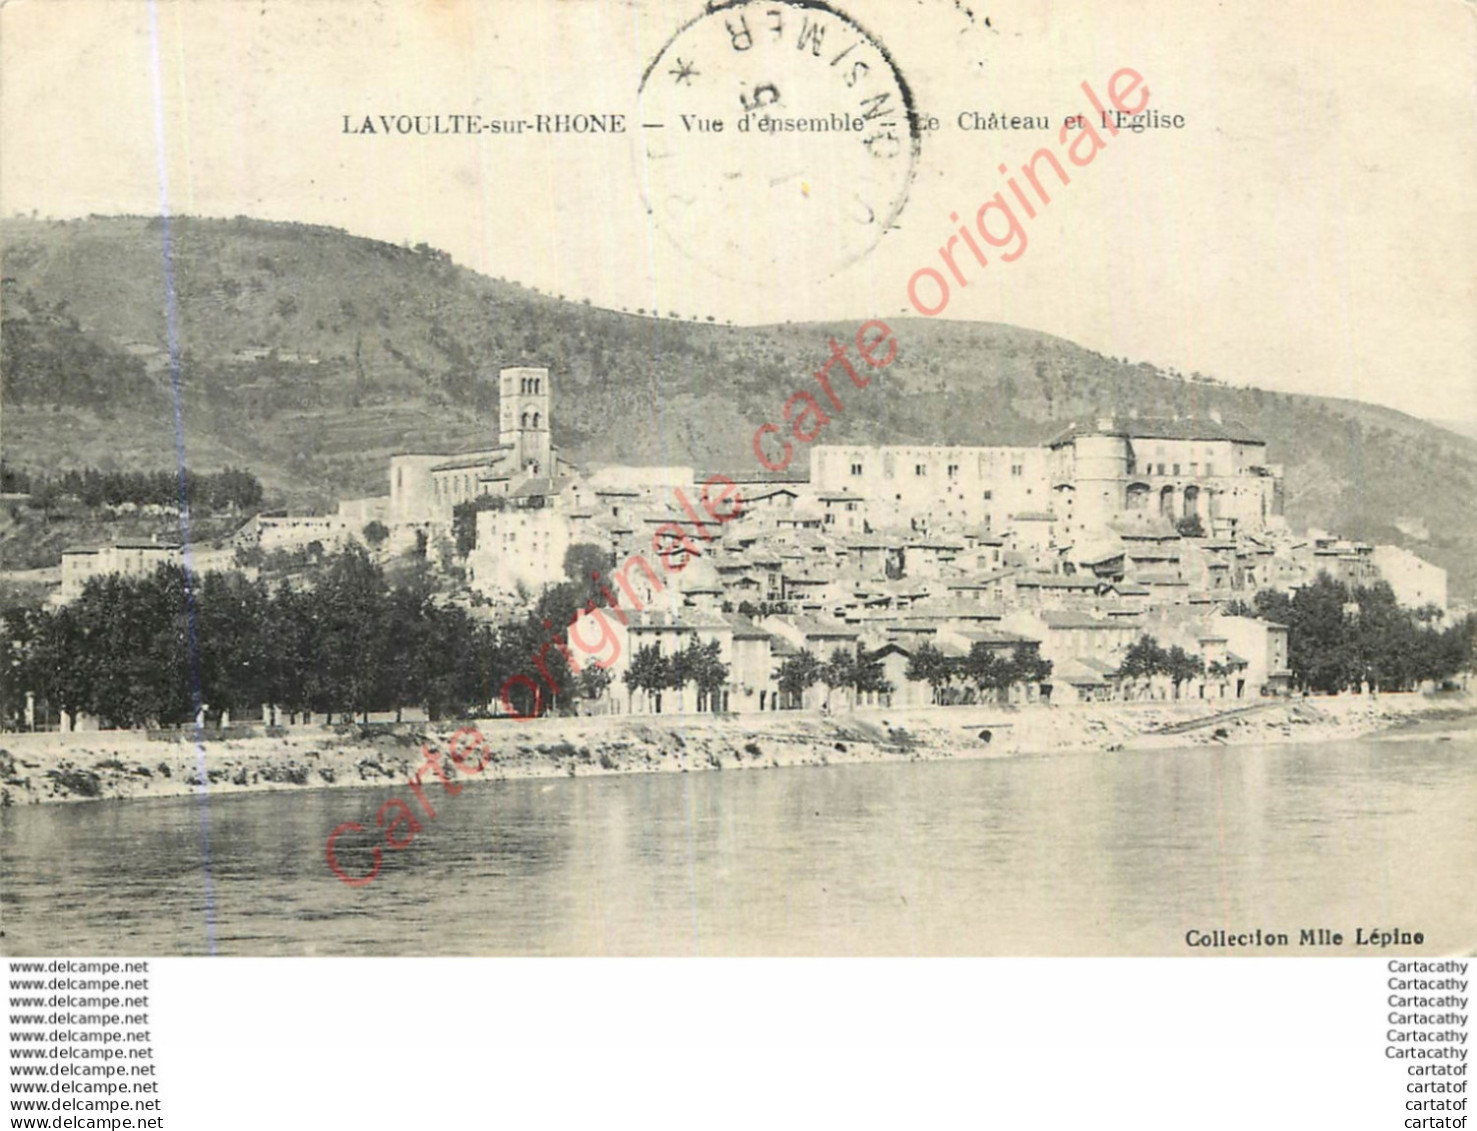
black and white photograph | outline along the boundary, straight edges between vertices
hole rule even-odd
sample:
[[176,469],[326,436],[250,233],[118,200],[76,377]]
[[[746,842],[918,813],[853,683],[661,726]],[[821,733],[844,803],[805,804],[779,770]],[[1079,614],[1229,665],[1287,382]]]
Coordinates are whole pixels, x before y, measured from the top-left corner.
[[[1156,233],[1108,203],[1188,224],[1163,198],[1222,122],[1184,107],[1190,93],[1126,65],[1056,89],[961,102],[969,58],[922,75],[846,15],[813,5],[727,5],[682,25],[618,99],[572,82],[513,110],[467,91],[467,113],[373,83],[307,91],[319,153],[278,150],[287,85],[271,77],[287,26],[332,7],[163,6],[182,55],[162,58],[159,162],[121,171],[83,141],[150,145],[148,99],[49,124],[20,96],[43,78],[7,55],[4,263],[5,932],[15,952],[310,954],[1159,954],[1231,946],[1307,948],[1307,931],[1387,935],[1414,952],[1471,946],[1477,774],[1470,737],[1477,448],[1469,261],[1453,254],[1447,294],[1336,277],[1304,226],[1361,224],[1363,256],[1393,254],[1410,271],[1418,237],[1455,251],[1437,213],[1362,222],[1393,186],[1370,173],[1358,199],[1310,199],[1293,241],[1244,250],[1251,229]],[[983,290],[1043,285],[1041,315],[1080,280],[1054,275],[1062,229],[1128,259],[1178,259],[1182,277],[1148,296],[1141,261],[1077,315],[987,321]],[[102,37],[60,5],[7,12],[8,43],[51,26]],[[265,38],[230,59],[188,53],[190,33],[221,34],[235,18]],[[996,28],[943,11],[929,14],[995,73]],[[1097,316],[1136,322],[1126,333],[1062,331]],[[224,74],[260,64],[259,85],[223,92]],[[434,20],[403,7],[404,34],[435,35]],[[1266,305],[1293,301],[1300,317],[1268,327]],[[1362,326],[1361,298],[1400,327]],[[1270,190],[1245,172],[1215,192]],[[1339,309],[1343,326],[1295,331]],[[1240,257],[1285,260],[1241,273]]]
[[1477,948],[1477,425],[1472,11],[1469,6],[1157,3],[986,6],[949,0],[350,2],[346,0],[13,0],[0,9],[0,662],[0,948],[8,958],[1366,958],[1436,974]]

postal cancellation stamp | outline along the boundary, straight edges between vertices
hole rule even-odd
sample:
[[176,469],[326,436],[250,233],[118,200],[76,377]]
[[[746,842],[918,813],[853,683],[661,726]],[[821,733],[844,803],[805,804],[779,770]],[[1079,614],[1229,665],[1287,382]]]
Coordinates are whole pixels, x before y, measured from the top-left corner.
[[903,208],[920,149],[921,135],[913,96],[897,63],[876,37],[834,8],[817,0],[715,4],[677,31],[646,68],[641,80],[636,170],[650,216],[668,237],[720,277],[750,281],[824,279],[873,249]]

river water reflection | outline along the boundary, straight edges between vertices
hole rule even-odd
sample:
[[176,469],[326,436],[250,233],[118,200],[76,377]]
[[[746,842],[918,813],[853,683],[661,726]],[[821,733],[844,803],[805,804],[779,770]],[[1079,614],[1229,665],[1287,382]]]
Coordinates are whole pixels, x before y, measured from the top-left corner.
[[388,852],[376,882],[354,890],[331,877],[323,857],[324,837],[343,820],[363,820],[396,791],[388,788],[217,797],[210,800],[210,891],[204,880],[200,802],[194,798],[16,808],[3,811],[3,948],[6,954],[195,954],[207,952],[210,920],[220,954],[822,954],[1086,955],[1183,954],[1186,930],[1303,928],[1399,927],[1426,932],[1428,954],[1468,950],[1477,944],[1477,736],[1458,738],[1015,757],[1006,759],[476,783],[454,798],[430,794],[439,813],[403,852]]

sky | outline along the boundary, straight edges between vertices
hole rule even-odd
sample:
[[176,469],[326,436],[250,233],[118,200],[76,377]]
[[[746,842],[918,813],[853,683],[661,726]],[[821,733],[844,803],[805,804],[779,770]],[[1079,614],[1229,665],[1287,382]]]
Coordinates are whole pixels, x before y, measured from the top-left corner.
[[[748,324],[911,314],[908,282],[925,267],[954,284],[942,318],[1015,324],[1058,335],[1104,353],[1260,387],[1369,400],[1434,420],[1477,421],[1473,63],[1477,41],[1470,4],[1373,0],[1342,16],[1317,2],[1021,4],[1000,12],[946,0],[856,0],[828,25],[826,51],[812,60],[795,38],[810,12],[781,3],[750,5],[755,51],[725,50],[725,29],[697,3],[524,0],[435,2],[12,0],[0,9],[0,216],[170,212],[314,222],[393,242],[428,243],[481,272],[612,308],[671,310]],[[1066,160],[1058,127],[1125,67],[1143,76],[1151,111],[1183,115],[1184,127],[1111,135],[1033,217],[1018,216],[1027,244],[1011,262],[991,247],[984,268],[957,246],[964,286],[946,272],[939,249],[997,193],[1042,146]],[[922,117],[938,119],[906,161],[864,162],[857,136],[739,136],[740,100],[773,79],[797,115],[856,112],[858,92],[839,88],[829,56],[850,37],[863,42],[874,90],[909,88]],[[486,121],[578,112],[626,115],[626,134],[405,136],[344,130],[381,114],[481,114]],[[1049,131],[960,129],[960,113],[1050,117]],[[726,119],[725,134],[688,134],[677,116],[689,111]],[[684,53],[702,77],[679,77]]]

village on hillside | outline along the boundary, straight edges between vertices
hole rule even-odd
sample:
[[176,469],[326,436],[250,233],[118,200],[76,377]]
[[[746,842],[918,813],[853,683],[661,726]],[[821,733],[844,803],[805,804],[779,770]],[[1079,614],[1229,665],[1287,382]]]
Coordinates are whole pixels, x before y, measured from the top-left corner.
[[[66,607],[99,578],[145,578],[164,566],[254,574],[262,560],[351,547],[381,561],[418,555],[446,586],[441,600],[490,625],[522,616],[545,588],[565,580],[573,549],[600,595],[547,633],[485,711],[541,714],[560,691],[548,666],[555,652],[562,672],[603,671],[574,702],[580,714],[751,712],[967,703],[990,693],[1005,701],[1073,702],[1139,698],[1252,699],[1293,689],[1289,628],[1257,607],[1258,593],[1290,596],[1322,580],[1354,593],[1384,582],[1397,603],[1434,631],[1448,619],[1445,572],[1400,547],[1371,545],[1319,531],[1293,532],[1284,518],[1282,469],[1267,460],[1266,442],[1216,415],[1195,419],[1103,418],[1075,424],[1040,446],[812,445],[806,478],[655,466],[576,467],[552,444],[553,377],[547,368],[518,367],[498,373],[498,427],[482,449],[457,453],[403,453],[390,459],[386,495],[341,500],[333,515],[255,514],[230,541],[210,548],[144,538],[66,550],[51,606]],[[100,725],[81,711],[55,720],[63,730]],[[684,699],[683,657],[699,694]],[[374,704],[404,718],[404,702]],[[287,721],[267,705],[263,721]]]

